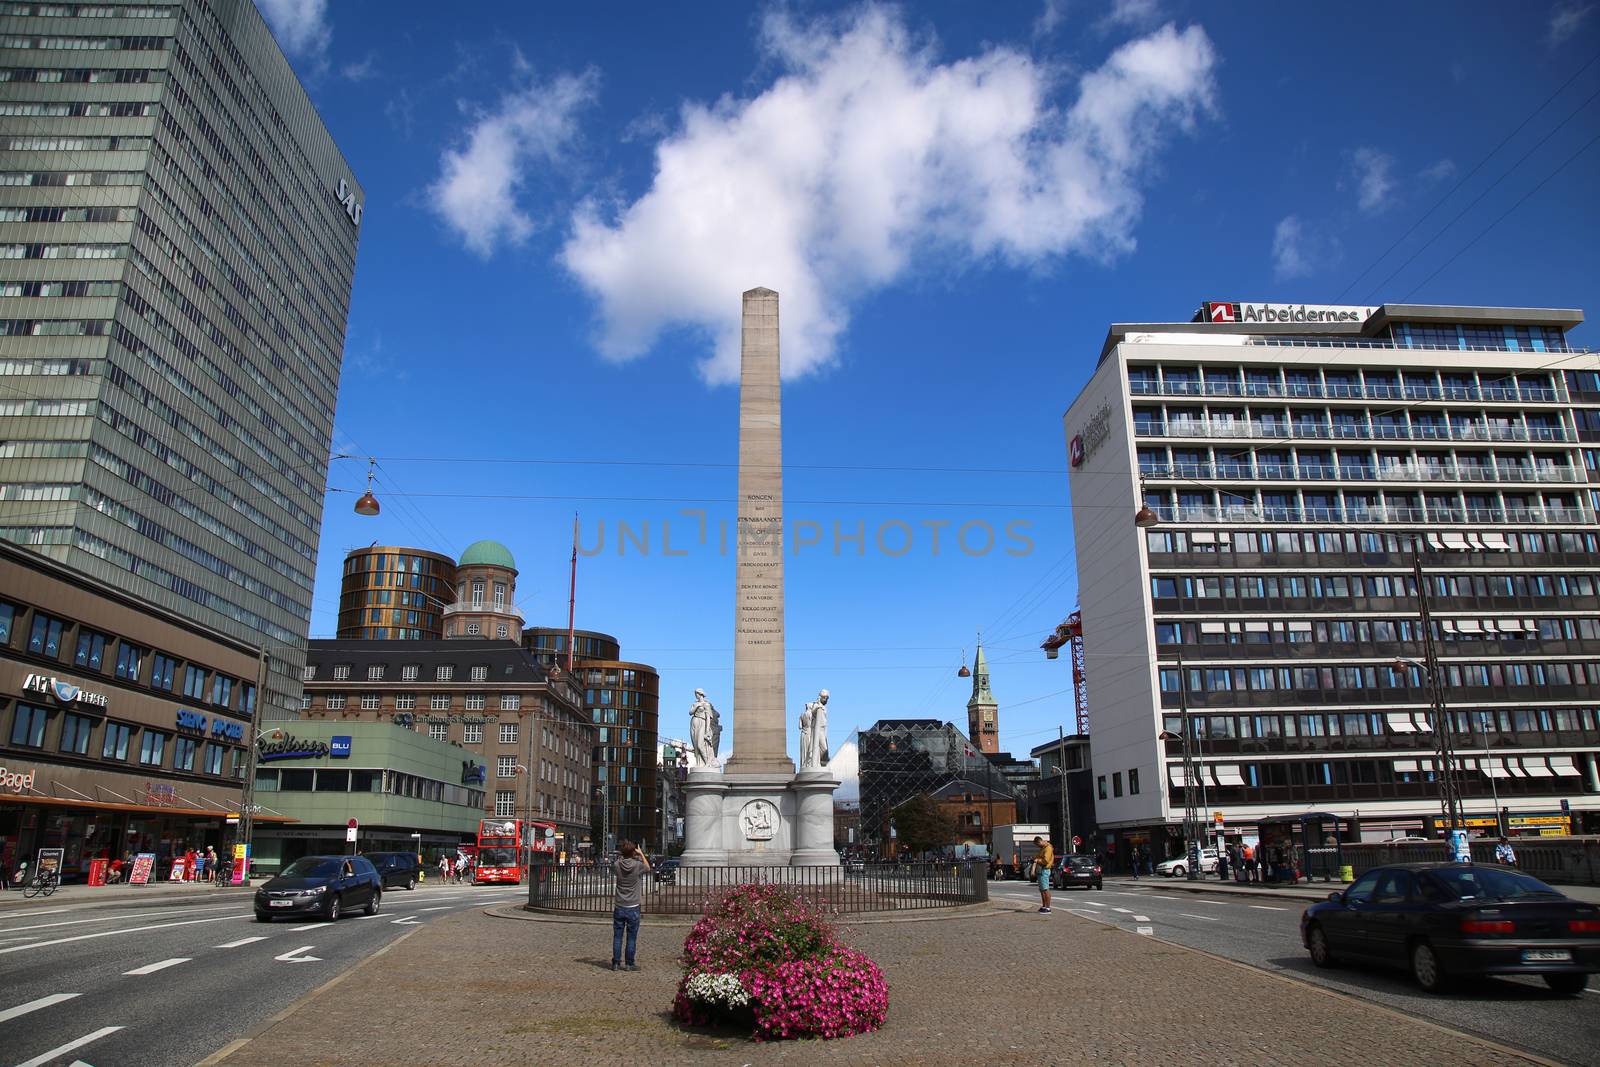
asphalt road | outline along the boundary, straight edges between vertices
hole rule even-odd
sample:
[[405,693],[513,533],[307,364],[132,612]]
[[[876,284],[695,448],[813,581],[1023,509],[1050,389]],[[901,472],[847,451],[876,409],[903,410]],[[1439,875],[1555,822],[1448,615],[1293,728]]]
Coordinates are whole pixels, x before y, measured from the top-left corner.
[[[1563,1062],[1600,1066],[1600,992],[1593,986],[1579,998],[1556,998],[1538,978],[1484,979],[1442,996],[1420,992],[1405,973],[1349,965],[1324,971],[1313,966],[1299,940],[1299,921],[1304,905],[1297,901],[1162,891],[1159,881],[1147,889],[1055,890],[1052,908],[1201,950],[1306,981]],[[991,897],[1038,902],[1037,889],[1020,883],[990,883]],[[1315,1018],[1280,1021],[1287,1026],[1317,1026]],[[1381,1050],[1374,1050],[1378,1062],[1382,1062]]]
[[188,1067],[240,1037],[297,999],[419,926],[459,909],[520,898],[527,890],[500,887],[426,886],[413,891],[389,889],[376,916],[350,915],[335,923],[286,920],[257,924],[248,899],[132,909],[115,907],[8,911],[0,920],[0,1067],[44,1067],[49,1064],[107,1067]]

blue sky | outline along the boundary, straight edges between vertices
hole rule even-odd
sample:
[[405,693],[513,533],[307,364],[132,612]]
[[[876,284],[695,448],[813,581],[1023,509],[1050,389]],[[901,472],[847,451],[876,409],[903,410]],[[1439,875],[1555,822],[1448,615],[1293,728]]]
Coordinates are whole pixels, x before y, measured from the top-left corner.
[[[619,635],[626,655],[662,670],[662,733],[682,737],[694,686],[731,711],[733,563],[716,549],[717,523],[732,518],[737,404],[734,330],[742,289],[765,284],[783,293],[787,517],[816,523],[821,542],[789,557],[787,625],[791,712],[821,686],[831,689],[834,738],[886,715],[964,719],[965,687],[954,673],[983,627],[1006,747],[1023,753],[1072,721],[1069,664],[1045,661],[1036,644],[1073,606],[1075,584],[1060,416],[1090,372],[1110,321],[1184,318],[1204,299],[1531,304],[1594,308],[1600,13],[1578,3],[1413,5],[1183,4],[1165,0],[987,5],[636,5],[602,11],[529,4],[260,0],[367,196],[334,446],[378,461],[379,519],[351,514],[365,462],[334,461],[312,632],[332,634],[343,553],[376,540],[455,553],[478,537],[505,541],[520,562],[519,601],[530,624],[564,625],[572,511],[591,550],[604,525],[604,550],[580,561],[577,625]],[[648,553],[617,547],[617,524],[649,528]]]

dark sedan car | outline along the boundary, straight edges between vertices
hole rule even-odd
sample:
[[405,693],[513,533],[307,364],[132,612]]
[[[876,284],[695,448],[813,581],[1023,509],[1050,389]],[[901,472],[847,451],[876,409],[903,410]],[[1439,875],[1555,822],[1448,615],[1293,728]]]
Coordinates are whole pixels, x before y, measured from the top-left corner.
[[1103,876],[1102,867],[1093,855],[1071,854],[1063,857],[1052,879],[1052,886],[1057,889],[1081,886],[1087,889],[1103,889]]
[[254,902],[255,919],[266,923],[279,916],[303,916],[309,914],[331,921],[337,920],[344,911],[359,907],[369,915],[377,914],[381,902],[382,886],[380,877],[370,861],[363,856],[308,856],[296,860],[257,891]]
[[1575,996],[1585,989],[1589,974],[1600,972],[1600,906],[1571,899],[1541,881],[1507,866],[1446,863],[1414,863],[1377,868],[1366,872],[1348,888],[1307,909],[1301,918],[1302,939],[1315,965],[1328,967],[1345,958],[1408,967],[1417,984],[1427,992],[1440,992],[1459,976],[1538,974],[1555,993]]
[[399,852],[363,853],[372,864],[379,874],[384,890],[397,885],[408,890],[414,890],[421,875],[420,861],[415,853]]
[[652,873],[655,881],[660,884],[676,884],[676,875],[681,863],[679,858],[664,858],[652,864]]

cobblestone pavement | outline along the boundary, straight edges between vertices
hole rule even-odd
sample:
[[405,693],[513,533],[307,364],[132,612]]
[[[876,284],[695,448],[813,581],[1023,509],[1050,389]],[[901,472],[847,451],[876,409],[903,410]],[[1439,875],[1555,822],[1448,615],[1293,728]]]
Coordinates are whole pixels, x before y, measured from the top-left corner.
[[1001,904],[973,913],[912,921],[844,925],[844,937],[879,961],[890,983],[889,1021],[880,1032],[845,1040],[757,1044],[738,1034],[681,1031],[668,1014],[679,970],[676,958],[686,926],[647,924],[641,932],[640,972],[609,971],[610,926],[518,920],[475,911],[431,923],[300,1004],[221,1061],[228,1067],[279,1067],[283,1064],[530,1065],[648,1062],[654,1064],[970,1064],[1003,1065],[1195,1062],[1209,1064],[1349,1064],[1375,1061],[1497,1065],[1543,1062],[1391,1011],[1063,913],[1042,915]]

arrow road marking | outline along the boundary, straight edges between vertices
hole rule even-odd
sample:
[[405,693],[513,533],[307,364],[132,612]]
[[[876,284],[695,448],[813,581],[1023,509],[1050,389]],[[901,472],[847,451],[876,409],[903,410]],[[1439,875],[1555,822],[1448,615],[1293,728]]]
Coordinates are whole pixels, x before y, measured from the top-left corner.
[[80,993],[59,993],[37,999],[0,1012],[0,1024],[22,1015],[51,1006],[78,997]]
[[123,976],[138,976],[150,974],[182,963],[189,962],[191,958],[171,958],[124,972]]
[[34,1058],[19,1064],[18,1067],[41,1067],[45,1064],[64,1054],[122,1029],[122,1026],[108,1026],[92,1032],[84,1036],[50,1050]]
[[419,925],[424,924],[414,914],[391,920],[392,924]]
[[253,936],[232,941],[212,947],[219,949],[229,949],[239,947],[268,939],[264,936]]
[[295,963],[303,962],[321,961],[319,957],[299,954],[307,952],[315,947],[314,945],[306,945],[294,949],[274,957],[275,961]]

